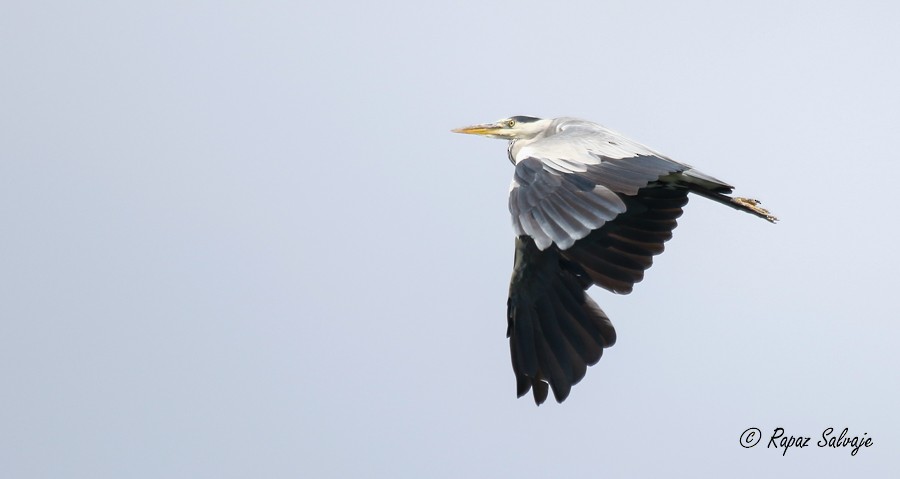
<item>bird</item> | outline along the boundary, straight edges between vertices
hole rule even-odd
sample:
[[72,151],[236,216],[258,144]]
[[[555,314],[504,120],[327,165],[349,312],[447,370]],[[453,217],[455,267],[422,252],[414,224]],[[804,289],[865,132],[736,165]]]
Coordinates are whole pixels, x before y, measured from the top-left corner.
[[778,219],[754,199],[730,196],[735,187],[593,122],[569,117],[546,119],[528,116],[513,116],[498,121],[459,128],[451,132],[508,140],[507,157],[515,167],[509,193],[509,205],[515,237],[515,255],[507,302],[507,333],[518,398],[531,391],[538,407],[545,402],[551,389],[558,404],[566,400],[572,388],[616,341],[616,332],[609,318],[586,291],[594,285],[617,294],[629,294],[657,255],[663,252],[691,193],[775,223]]

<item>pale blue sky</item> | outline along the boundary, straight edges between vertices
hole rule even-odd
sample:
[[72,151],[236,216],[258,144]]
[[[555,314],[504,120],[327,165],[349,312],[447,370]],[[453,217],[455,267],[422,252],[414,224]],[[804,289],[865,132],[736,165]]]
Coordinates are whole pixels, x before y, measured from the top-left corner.
[[[827,477],[843,475],[882,477],[900,467],[898,316],[893,290],[897,282],[896,131],[900,122],[900,9],[895,2],[461,2],[208,2],[107,3],[23,2],[6,5],[0,18],[0,251],[0,477],[79,477],[410,477]],[[783,220],[777,226],[694,197],[664,253],[632,295],[618,296],[595,289],[591,293],[613,320],[620,337],[563,405],[517,400],[505,333],[505,305],[514,243],[505,199],[512,171],[503,142],[450,134],[451,128],[520,114],[590,118],[737,186],[738,195],[757,197]],[[788,452],[738,446],[741,431],[757,426],[767,435],[779,425],[790,434],[818,437],[827,426],[873,437],[874,445],[857,454],[814,447]]]

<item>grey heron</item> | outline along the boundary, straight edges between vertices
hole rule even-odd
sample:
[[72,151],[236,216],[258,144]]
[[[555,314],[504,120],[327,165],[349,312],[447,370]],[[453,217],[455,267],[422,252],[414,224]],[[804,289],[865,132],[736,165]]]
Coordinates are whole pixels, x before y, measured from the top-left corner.
[[526,116],[516,116],[490,123],[460,128],[452,131],[508,140],[508,159],[516,166],[509,194],[509,208],[516,237],[514,264],[507,305],[507,334],[519,398],[531,391],[538,406],[546,400],[549,386],[559,404],[567,398],[572,387],[584,377],[587,367],[598,363],[604,349],[616,342],[616,331],[605,313],[585,292],[592,284],[618,294],[628,294],[652,264],[653,257],[663,252],[665,242],[670,239],[691,193],[774,222],[778,220],[753,199],[729,196],[734,187],[597,124],[574,118],[543,119]]

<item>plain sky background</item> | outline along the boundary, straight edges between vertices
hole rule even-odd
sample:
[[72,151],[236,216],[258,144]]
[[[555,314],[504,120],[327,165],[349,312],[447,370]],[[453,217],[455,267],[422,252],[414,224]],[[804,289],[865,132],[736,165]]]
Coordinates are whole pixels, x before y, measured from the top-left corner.
[[[179,478],[758,477],[888,477],[900,469],[898,279],[898,128],[900,124],[900,5],[896,2],[517,2],[5,2],[0,24],[0,478]],[[591,290],[616,326],[620,339],[561,405],[516,398],[506,336],[505,302],[514,248],[506,198],[511,173],[504,142],[451,134],[451,128],[517,115],[590,118],[737,186],[737,195],[757,197],[783,220],[775,225],[694,197],[666,250],[631,296]],[[748,427],[814,437],[804,450],[743,449],[738,437]],[[813,447],[827,426],[873,438],[874,445],[857,453]]]

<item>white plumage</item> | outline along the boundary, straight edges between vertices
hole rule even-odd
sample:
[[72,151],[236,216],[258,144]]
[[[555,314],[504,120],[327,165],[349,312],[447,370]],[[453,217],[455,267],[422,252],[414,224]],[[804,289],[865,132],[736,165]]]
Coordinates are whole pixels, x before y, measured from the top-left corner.
[[519,116],[492,123],[463,128],[453,131],[509,140],[508,156],[515,168],[509,196],[509,208],[516,237],[516,253],[508,303],[508,335],[519,397],[532,390],[537,405],[547,398],[549,385],[559,403],[567,397],[572,386],[583,378],[587,367],[598,362],[604,348],[614,345],[616,333],[607,316],[584,291],[593,284],[617,293],[629,293],[652,263],[652,258],[662,252],[691,193],[755,215],[772,222],[777,220],[754,200],[728,196],[734,187],[592,122],[571,118],[543,119]]

